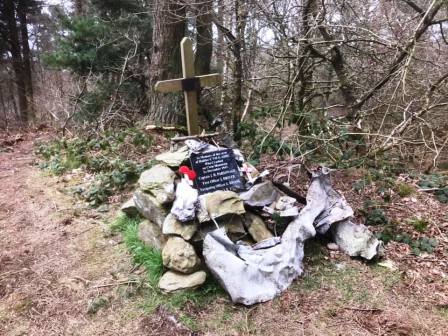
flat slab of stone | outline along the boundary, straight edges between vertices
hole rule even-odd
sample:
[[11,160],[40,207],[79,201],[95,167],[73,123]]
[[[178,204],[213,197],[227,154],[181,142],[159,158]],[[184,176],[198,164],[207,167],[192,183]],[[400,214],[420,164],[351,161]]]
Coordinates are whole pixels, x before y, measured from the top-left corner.
[[197,230],[197,225],[195,222],[183,223],[178,220],[174,215],[170,213],[165,219],[162,230],[163,234],[168,235],[176,235],[180,236],[185,240],[190,240],[193,236]]
[[151,195],[140,190],[136,190],[133,196],[133,200],[138,211],[142,216],[154,223],[162,227],[165,218],[167,214],[166,210],[163,207],[157,200],[156,198]]
[[251,206],[261,207],[266,206],[272,203],[276,200],[279,193],[271,181],[266,181],[255,185],[250,189],[245,192],[239,194],[240,198],[247,204]]
[[146,246],[160,250],[162,249],[166,241],[166,237],[162,233],[161,229],[157,224],[153,223],[148,220],[143,220],[139,225],[138,232],[138,236],[140,240],[144,242]]
[[195,288],[201,285],[205,282],[206,278],[206,274],[204,271],[200,271],[190,274],[185,274],[179,273],[172,271],[168,271],[159,279],[159,288],[165,292],[173,292],[179,290],[187,289],[191,288]]
[[155,159],[164,163],[170,167],[175,168],[179,167],[182,163],[188,159],[189,155],[189,150],[188,146],[182,146],[182,147],[175,151],[171,152],[167,152],[160,154],[155,157]]
[[162,255],[163,265],[168,268],[172,270],[187,274],[191,273],[197,270],[201,263],[192,245],[187,242],[183,239],[175,236],[170,236],[162,251]]
[[204,222],[209,221],[213,218],[219,218],[219,217],[232,214],[241,215],[245,213],[244,205],[237,193],[230,191],[215,191],[215,192],[199,196],[200,205],[199,210],[197,216],[200,223]]
[[120,210],[130,217],[134,217],[134,216],[138,215],[138,211],[135,205],[133,198],[130,199],[121,205]]
[[245,216],[245,221],[244,223],[249,233],[252,237],[257,243],[262,241],[273,237],[273,235],[267,228],[265,223],[261,217],[252,213],[248,212],[247,212]]

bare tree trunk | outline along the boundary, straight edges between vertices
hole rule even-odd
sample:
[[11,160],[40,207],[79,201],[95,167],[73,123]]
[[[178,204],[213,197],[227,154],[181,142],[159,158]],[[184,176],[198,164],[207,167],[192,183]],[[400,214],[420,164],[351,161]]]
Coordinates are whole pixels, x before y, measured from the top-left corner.
[[234,67],[233,71],[234,83],[232,110],[232,123],[234,134],[237,134],[238,126],[240,122],[243,105],[242,91],[243,75],[243,66],[242,53],[245,35],[245,21],[247,17],[244,0],[235,0],[236,35],[233,47],[234,49]]
[[16,18],[14,4],[12,0],[4,0],[4,10],[5,14],[10,47],[10,51],[12,56],[12,64],[15,78],[14,78],[16,87],[19,106],[19,115],[22,122],[26,124],[28,121],[28,107],[26,93],[26,82],[23,69],[23,61],[20,48],[18,29],[16,23]]
[[6,130],[8,128],[8,124],[7,111],[3,94],[2,86],[0,86],[0,102],[2,107],[4,119],[4,127],[2,127]]
[[[217,37],[217,38],[215,50],[216,60],[216,64],[218,71],[222,73],[223,72],[224,64],[224,36],[223,32],[219,29],[218,28]],[[216,19],[218,23],[222,26],[224,25],[223,19],[224,13],[223,8],[224,10],[224,0],[217,0],[217,17]]]
[[196,75],[201,75],[210,73],[210,65],[212,56],[213,48],[212,23],[212,1],[206,1],[198,5],[198,13],[196,21],[197,37],[197,47],[195,61],[195,69]]
[[34,119],[35,113],[33,94],[32,69],[31,63],[32,61],[32,56],[30,51],[28,33],[27,23],[28,25],[26,9],[25,0],[19,0],[18,3],[17,12],[20,24],[21,42],[23,62],[23,76],[25,81],[25,85],[26,95],[28,107],[28,120]]
[[[330,51],[330,56],[329,60],[334,70],[339,81],[340,85],[339,89],[341,93],[344,100],[344,103],[347,109],[351,109],[352,105],[356,102],[355,94],[355,90],[349,80],[349,76],[347,72],[345,59],[343,54],[341,50],[337,44],[334,44]],[[330,42],[336,40],[328,31],[326,27],[325,21],[326,11],[325,4],[326,3],[322,2],[322,13],[317,13],[316,0],[311,0],[309,3],[317,19],[320,15],[321,17],[318,22],[318,28],[320,33],[326,42]],[[348,115],[350,116],[353,114],[349,111]]]
[[148,84],[149,118],[152,122],[164,124],[177,124],[185,122],[185,115],[183,107],[183,97],[182,93],[168,94],[161,94],[154,91],[154,85],[159,80],[181,77],[182,75],[180,51],[180,42],[184,35],[185,31],[185,7],[181,5],[175,0],[155,0],[154,7],[153,48],[149,68]]

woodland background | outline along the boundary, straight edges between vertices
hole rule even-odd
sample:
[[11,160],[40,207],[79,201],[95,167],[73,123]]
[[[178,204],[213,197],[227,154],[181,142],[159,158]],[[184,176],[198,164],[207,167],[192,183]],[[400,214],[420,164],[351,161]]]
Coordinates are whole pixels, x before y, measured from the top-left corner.
[[[0,335],[193,335],[400,335],[446,335],[448,315],[448,0],[73,0],[0,0],[0,217]],[[173,135],[186,132],[183,94],[159,94],[153,90],[155,81],[181,77],[179,42],[186,35],[194,41],[196,74],[223,73],[223,85],[201,90],[199,105],[201,127],[210,132],[218,128],[232,135],[248,162],[261,171],[268,170],[272,179],[285,184],[300,195],[306,195],[309,180],[303,168],[319,164],[332,168],[332,183],[353,208],[356,221],[367,225],[386,245],[386,254],[380,262],[364,263],[328,248],[325,236],[306,243],[305,272],[287,291],[271,302],[248,308],[232,305],[217,283],[212,281],[195,290],[166,295],[156,286],[163,269],[161,252],[145,245],[139,237],[139,219],[116,215],[119,206],[129,198],[141,173],[156,163],[155,156],[167,150]],[[176,127],[170,129],[146,127],[151,125]]]
[[225,76],[222,86],[202,91],[200,104],[203,129],[208,129],[216,118],[225,122],[237,140],[248,140],[260,153],[267,149],[279,154],[291,154],[295,157],[320,156],[335,164],[381,155],[389,160],[412,162],[427,171],[447,159],[448,125],[448,3],[444,0],[301,0],[269,1],[223,0],[176,1],[168,0],[85,0],[63,1],[5,0],[0,3],[0,127],[7,129],[32,125],[51,125],[66,132],[102,132],[108,129],[138,125],[182,125],[185,121],[182,94],[158,94],[152,89],[157,80],[181,77],[179,42],[186,35],[194,40],[196,55],[196,74],[219,72]]

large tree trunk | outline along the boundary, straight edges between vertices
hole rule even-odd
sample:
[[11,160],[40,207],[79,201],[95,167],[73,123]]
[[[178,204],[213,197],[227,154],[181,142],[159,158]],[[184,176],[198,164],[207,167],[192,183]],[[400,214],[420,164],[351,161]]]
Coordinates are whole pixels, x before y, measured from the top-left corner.
[[23,61],[20,48],[18,29],[16,23],[16,18],[14,4],[12,0],[4,0],[4,11],[10,47],[10,51],[12,56],[12,64],[15,78],[14,78],[17,94],[19,109],[19,117],[23,123],[27,123],[28,119],[28,107],[26,93],[25,78],[23,68]]
[[29,111],[28,112],[28,119],[30,120],[35,117],[35,112],[33,94],[32,69],[31,63],[32,61],[32,56],[30,51],[28,35],[27,21],[27,17],[25,0],[19,0],[18,3],[17,12],[20,24],[21,42],[23,62],[23,75],[25,82],[25,86],[27,102]]
[[[212,15],[213,7],[212,9],[213,2],[212,0],[208,0],[204,2],[198,3],[196,9],[196,42],[195,69],[196,75],[200,75],[209,74],[211,71],[210,66],[212,57],[213,49]],[[204,120],[200,120],[204,123],[205,128],[207,128],[206,124],[210,124],[215,116],[213,112],[216,112],[217,108],[211,96],[202,94],[201,90],[198,95],[199,116],[204,118]]]
[[149,88],[148,92],[149,112],[149,120],[158,124],[179,124],[185,122],[185,116],[182,93],[168,94],[161,94],[154,91],[154,86],[157,81],[181,77],[182,73],[180,51],[180,42],[184,35],[185,31],[185,7],[181,6],[176,0],[155,0],[154,6],[153,48],[149,68]]
[[213,48],[212,37],[212,17],[211,19],[212,11],[212,1],[206,1],[198,5],[198,12],[196,21],[197,37],[197,47],[195,61],[195,69],[196,75],[201,75],[210,73],[210,66],[212,55]]

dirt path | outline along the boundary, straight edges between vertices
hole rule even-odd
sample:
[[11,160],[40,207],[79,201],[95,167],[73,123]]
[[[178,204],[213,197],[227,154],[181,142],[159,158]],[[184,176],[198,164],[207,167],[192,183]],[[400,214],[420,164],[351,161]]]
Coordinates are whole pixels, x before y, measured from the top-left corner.
[[[58,191],[55,178],[46,177],[34,166],[33,143],[31,139],[27,139],[15,145],[8,151],[0,152],[0,335],[109,335],[142,334],[140,312],[134,298],[132,304],[129,299],[134,289],[111,286],[97,288],[99,285],[113,284],[128,276],[132,267],[123,247],[117,245],[117,237],[105,237],[104,230],[106,217],[102,218],[97,214],[75,203],[72,198]],[[88,314],[88,308],[92,312],[98,310],[97,314]]]
[[[67,194],[66,178],[45,177],[34,164],[33,145],[34,135],[4,151],[0,148],[0,311],[0,335],[166,335],[191,334],[188,330],[173,325],[172,316],[160,309],[149,316],[144,307],[150,290],[145,287],[144,276],[139,269],[135,269],[119,237],[107,235],[107,224],[113,214],[101,214],[86,207]],[[445,252],[419,257],[411,256],[406,244],[390,243],[387,248],[387,258],[392,260],[399,269],[392,270],[354,260],[341,253],[331,252],[318,245],[307,253],[305,274],[278,298],[270,302],[247,308],[230,304],[226,296],[220,297],[204,307],[186,306],[184,311],[200,335],[445,335],[448,327],[448,271]],[[448,235],[447,206],[440,206],[427,194],[417,194],[417,201],[407,200],[393,205],[405,217],[419,212],[433,219],[431,230],[435,230],[441,242]],[[356,204],[356,195],[350,195],[351,183],[337,186],[346,193],[350,203]],[[137,285],[125,284],[128,279],[136,281]],[[336,181],[346,181],[340,176]]]

